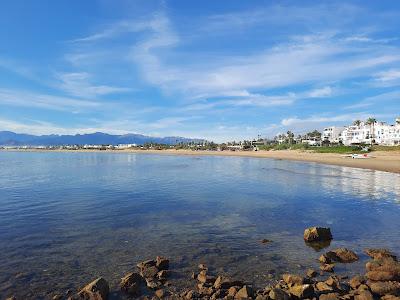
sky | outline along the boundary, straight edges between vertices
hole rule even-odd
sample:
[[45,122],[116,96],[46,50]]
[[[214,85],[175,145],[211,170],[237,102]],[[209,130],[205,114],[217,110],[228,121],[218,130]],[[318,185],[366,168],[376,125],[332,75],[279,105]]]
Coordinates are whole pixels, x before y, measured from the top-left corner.
[[391,123],[400,115],[400,1],[247,1],[237,0],[203,1],[59,0],[2,0],[0,4],[0,130],[34,134],[67,134],[105,132],[114,134],[137,133],[155,136],[179,136],[203,138],[219,142],[272,136],[290,130],[298,134],[332,125],[338,126],[347,125],[356,119],[374,118]]

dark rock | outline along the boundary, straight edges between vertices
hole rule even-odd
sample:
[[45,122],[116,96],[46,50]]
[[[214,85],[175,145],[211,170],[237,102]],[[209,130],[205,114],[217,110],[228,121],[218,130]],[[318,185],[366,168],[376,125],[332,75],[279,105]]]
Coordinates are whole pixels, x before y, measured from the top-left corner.
[[141,269],[140,275],[145,278],[154,278],[157,274],[159,271],[157,267],[155,266],[148,266],[150,267],[145,267]]
[[246,299],[246,300],[250,297],[252,297],[253,293],[251,288],[250,287],[245,285],[235,294],[234,299],[243,300],[241,299]]
[[158,272],[156,277],[157,277],[158,280],[162,281],[166,281],[169,276],[170,276],[170,272],[167,270],[162,270]]
[[359,259],[357,255],[352,251],[347,249],[348,248],[340,248],[335,250],[327,252],[325,255],[330,261],[338,262],[343,263],[350,263],[358,260]]
[[142,262],[141,262],[137,264],[137,267],[141,270],[145,268],[156,266],[156,261],[154,260],[147,260]]
[[318,259],[320,263],[325,264],[329,264],[333,261],[325,254],[323,254],[318,258],[320,259]]
[[140,294],[140,285],[145,282],[144,281],[142,277],[137,273],[131,272],[121,279],[120,286],[121,290],[122,290],[132,295],[136,295]]
[[273,242],[270,240],[266,239],[262,239],[261,242],[263,244],[267,244]]
[[367,255],[374,259],[392,258],[393,260],[397,260],[397,257],[393,254],[387,249],[376,249],[368,248],[363,251],[367,254]]
[[169,260],[167,258],[159,256],[157,256],[156,259],[156,267],[160,270],[168,270],[169,268]]
[[312,228],[307,228],[304,232],[304,240],[307,242],[317,242],[330,240],[332,239],[332,235],[330,229],[331,228],[315,227],[310,227]]
[[161,281],[155,280],[152,278],[146,278],[146,283],[147,287],[153,290],[159,289],[162,285]]
[[274,288],[270,290],[269,297],[273,300],[289,300],[290,298],[290,296],[282,289],[278,288]]
[[109,291],[109,287],[108,283],[104,278],[100,277],[93,281],[87,285],[78,293],[78,297],[80,297],[80,299],[89,300],[106,300],[108,296]]
[[313,278],[317,276],[317,272],[313,269],[308,269],[306,272],[306,276],[310,278]]
[[289,289],[289,293],[292,295],[296,296],[296,297],[301,299],[312,298],[314,295],[314,289],[312,285],[308,284],[304,284],[300,285],[295,285],[290,287]]
[[63,296],[58,294],[56,296],[55,294],[52,298],[52,300],[59,300],[63,299]]
[[215,281],[214,283],[214,287],[217,289],[228,289],[233,286],[243,286],[243,282],[239,281],[234,281],[226,277],[220,276],[218,276]]
[[400,283],[398,282],[390,281],[387,281],[383,282],[368,282],[368,285],[373,293],[377,294],[382,296],[388,294],[396,295],[400,295]]
[[325,272],[334,272],[334,269],[335,265],[333,264],[322,264],[320,267],[321,270]]

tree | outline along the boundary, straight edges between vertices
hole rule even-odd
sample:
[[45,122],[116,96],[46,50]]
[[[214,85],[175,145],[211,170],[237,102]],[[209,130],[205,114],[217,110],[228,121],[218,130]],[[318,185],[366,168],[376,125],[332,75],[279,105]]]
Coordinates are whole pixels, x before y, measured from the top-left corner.
[[294,133],[290,131],[287,131],[287,135],[288,143],[291,144],[293,143],[294,139]]
[[361,122],[361,120],[355,120],[353,123],[354,126],[360,126]]
[[368,124],[370,127],[370,136],[371,144],[375,142],[374,139],[374,126],[377,121],[375,118],[371,117],[367,119],[366,124]]

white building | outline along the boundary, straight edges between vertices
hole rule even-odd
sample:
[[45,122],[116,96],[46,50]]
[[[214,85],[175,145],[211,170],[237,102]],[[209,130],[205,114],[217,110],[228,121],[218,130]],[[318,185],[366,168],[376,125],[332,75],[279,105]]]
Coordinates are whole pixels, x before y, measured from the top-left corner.
[[400,145],[400,118],[396,118],[396,125],[390,125],[383,122],[377,122],[369,124],[362,122],[358,125],[353,125],[346,127],[341,134],[341,139],[344,145],[360,144],[364,144],[393,145]]
[[328,141],[331,143],[339,143],[341,140],[341,135],[345,128],[344,127],[340,127],[333,126],[325,128],[324,127],[321,138],[322,141]]

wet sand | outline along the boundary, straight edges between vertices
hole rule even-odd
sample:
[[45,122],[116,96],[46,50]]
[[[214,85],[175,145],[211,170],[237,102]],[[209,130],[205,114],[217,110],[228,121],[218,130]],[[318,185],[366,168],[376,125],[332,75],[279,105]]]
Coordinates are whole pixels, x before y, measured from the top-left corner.
[[[311,151],[293,150],[259,151],[203,151],[181,150],[169,149],[171,150],[151,150],[128,149],[124,150],[46,150],[16,150],[19,151],[56,151],[71,152],[75,151],[80,152],[96,152],[119,153],[144,153],[155,154],[178,155],[198,155],[221,156],[232,156],[251,157],[289,160],[310,162],[359,168],[375,170],[396,173],[400,173],[400,151],[377,151],[367,154],[371,158],[365,159],[354,159],[343,154],[331,153],[316,153]],[[15,150],[2,150],[5,151],[17,151]]]

